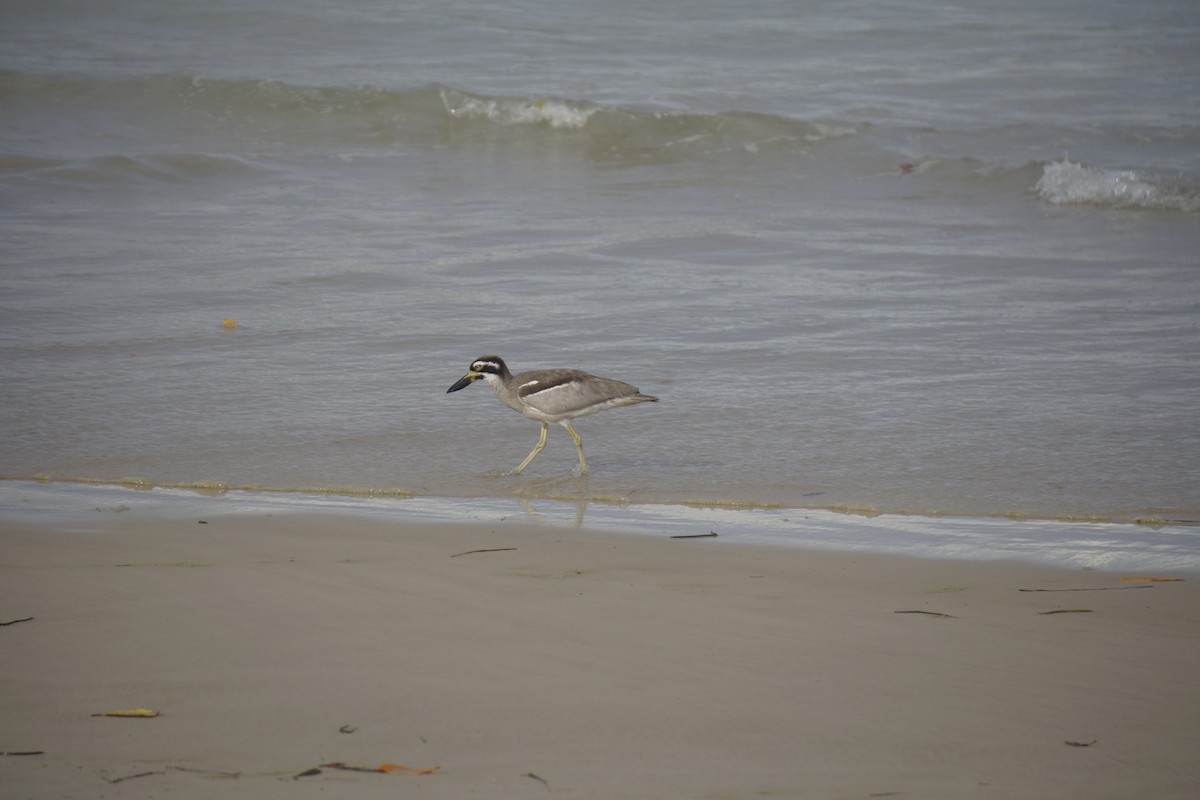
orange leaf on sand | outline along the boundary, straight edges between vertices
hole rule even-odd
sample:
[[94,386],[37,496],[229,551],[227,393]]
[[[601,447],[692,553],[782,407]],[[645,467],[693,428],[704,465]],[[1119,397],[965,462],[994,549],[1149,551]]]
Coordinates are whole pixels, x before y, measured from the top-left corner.
[[420,775],[425,775],[430,774],[440,769],[440,765],[432,767],[416,769],[400,764],[388,763],[381,765],[377,768],[379,772],[388,773],[397,772]]
[[1159,582],[1184,581],[1184,578],[1174,577],[1123,577],[1119,579],[1124,582]]

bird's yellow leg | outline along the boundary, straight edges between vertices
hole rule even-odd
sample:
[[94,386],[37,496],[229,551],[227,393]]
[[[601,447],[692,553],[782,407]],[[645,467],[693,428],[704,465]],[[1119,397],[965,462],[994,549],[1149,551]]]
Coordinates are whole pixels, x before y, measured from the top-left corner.
[[563,421],[563,424],[572,438],[578,454],[580,463],[577,474],[581,475],[587,472],[588,468],[584,454],[581,439],[571,425],[569,421]]
[[530,453],[510,474],[517,475],[521,473],[528,465],[541,451],[545,447],[546,443],[548,428],[548,423],[542,423],[541,430],[538,442]]

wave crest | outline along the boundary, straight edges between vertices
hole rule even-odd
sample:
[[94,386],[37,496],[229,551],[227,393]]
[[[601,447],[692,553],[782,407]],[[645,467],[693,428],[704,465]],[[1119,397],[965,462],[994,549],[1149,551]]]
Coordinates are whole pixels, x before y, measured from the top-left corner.
[[816,122],[748,112],[693,113],[596,104],[586,101],[556,98],[486,96],[444,86],[437,89],[449,124],[449,134],[455,138],[537,140],[540,146],[579,147],[587,158],[604,160],[669,161],[685,157],[799,151],[827,140],[854,136],[857,132],[853,127],[835,122]]
[[1200,186],[1181,178],[1161,179],[1132,170],[1118,170],[1090,167],[1065,160],[1044,165],[1042,175],[1033,188],[1041,199],[1054,205],[1070,205],[1091,206],[1119,210],[1164,210],[1190,212],[1200,211]]
[[433,147],[480,142],[558,149],[588,160],[668,161],[697,156],[789,154],[804,151],[827,140],[854,137],[857,128],[837,121],[809,121],[773,115],[734,111],[703,113],[598,104],[580,99],[531,96],[494,96],[440,84],[411,88],[367,86],[310,86],[265,79],[229,79],[190,74],[159,74],[117,78],[0,71],[0,102],[18,105],[29,117],[25,123],[32,129],[60,126],[66,114],[77,127],[103,131],[106,137],[123,141],[127,153],[166,139],[200,152],[234,148],[244,153],[247,143],[260,153],[279,146],[322,147]]
[[524,98],[499,98],[480,96],[444,87],[438,91],[447,112],[451,119],[461,120],[478,119],[501,125],[532,125],[543,124],[555,129],[574,130],[582,129],[599,107],[593,105],[556,100]]

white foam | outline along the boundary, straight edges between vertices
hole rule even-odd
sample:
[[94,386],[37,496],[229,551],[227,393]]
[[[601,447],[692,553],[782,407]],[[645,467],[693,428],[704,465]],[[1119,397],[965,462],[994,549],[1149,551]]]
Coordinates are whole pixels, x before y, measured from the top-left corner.
[[562,101],[521,99],[488,99],[473,97],[461,97],[454,103],[443,93],[443,100],[450,116],[466,119],[485,119],[500,125],[523,125],[544,124],[556,129],[575,130],[583,128],[598,107],[579,107]]
[[1119,170],[1090,167],[1065,160],[1044,165],[1043,174],[1034,187],[1038,195],[1045,201],[1055,205],[1091,205],[1116,209],[1171,210],[1190,211],[1200,210],[1200,198],[1188,195],[1159,180],[1132,170]]

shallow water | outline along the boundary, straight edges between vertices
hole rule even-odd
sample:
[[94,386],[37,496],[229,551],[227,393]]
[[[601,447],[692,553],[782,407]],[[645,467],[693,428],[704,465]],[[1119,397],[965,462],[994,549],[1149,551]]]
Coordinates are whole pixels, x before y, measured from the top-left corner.
[[[696,5],[685,20],[668,4],[386,4],[122,2],[4,4],[0,40],[0,360],[0,475],[216,487],[328,488],[409,496],[556,498],[1124,521],[1200,520],[1200,154],[1200,15],[1178,3],[1039,3],[996,10],[985,3]],[[561,429],[523,477],[501,477],[533,447],[538,428],[499,405],[483,387],[445,395],[475,356],[500,353],[514,369],[569,365],[631,382],[662,401],[580,421],[592,474],[574,480],[575,452]]]
[[1060,569],[1100,570],[1128,577],[1170,577],[1190,579],[1200,575],[1200,529],[1189,526],[1150,527],[1145,525],[981,518],[849,514],[817,509],[740,509],[548,499],[407,497],[356,494],[151,488],[56,482],[4,481],[0,483],[0,525],[37,524],[48,534],[101,535],[113,525],[171,519],[207,524],[285,515],[326,518],[333,535],[355,519],[385,520],[396,524],[396,536],[404,536],[404,525],[455,523],[477,526],[489,538],[502,540],[508,527],[542,526],[565,533],[582,528],[642,537],[687,539],[702,547],[759,546],[889,554],[942,560],[950,571],[957,560],[1030,562]]

